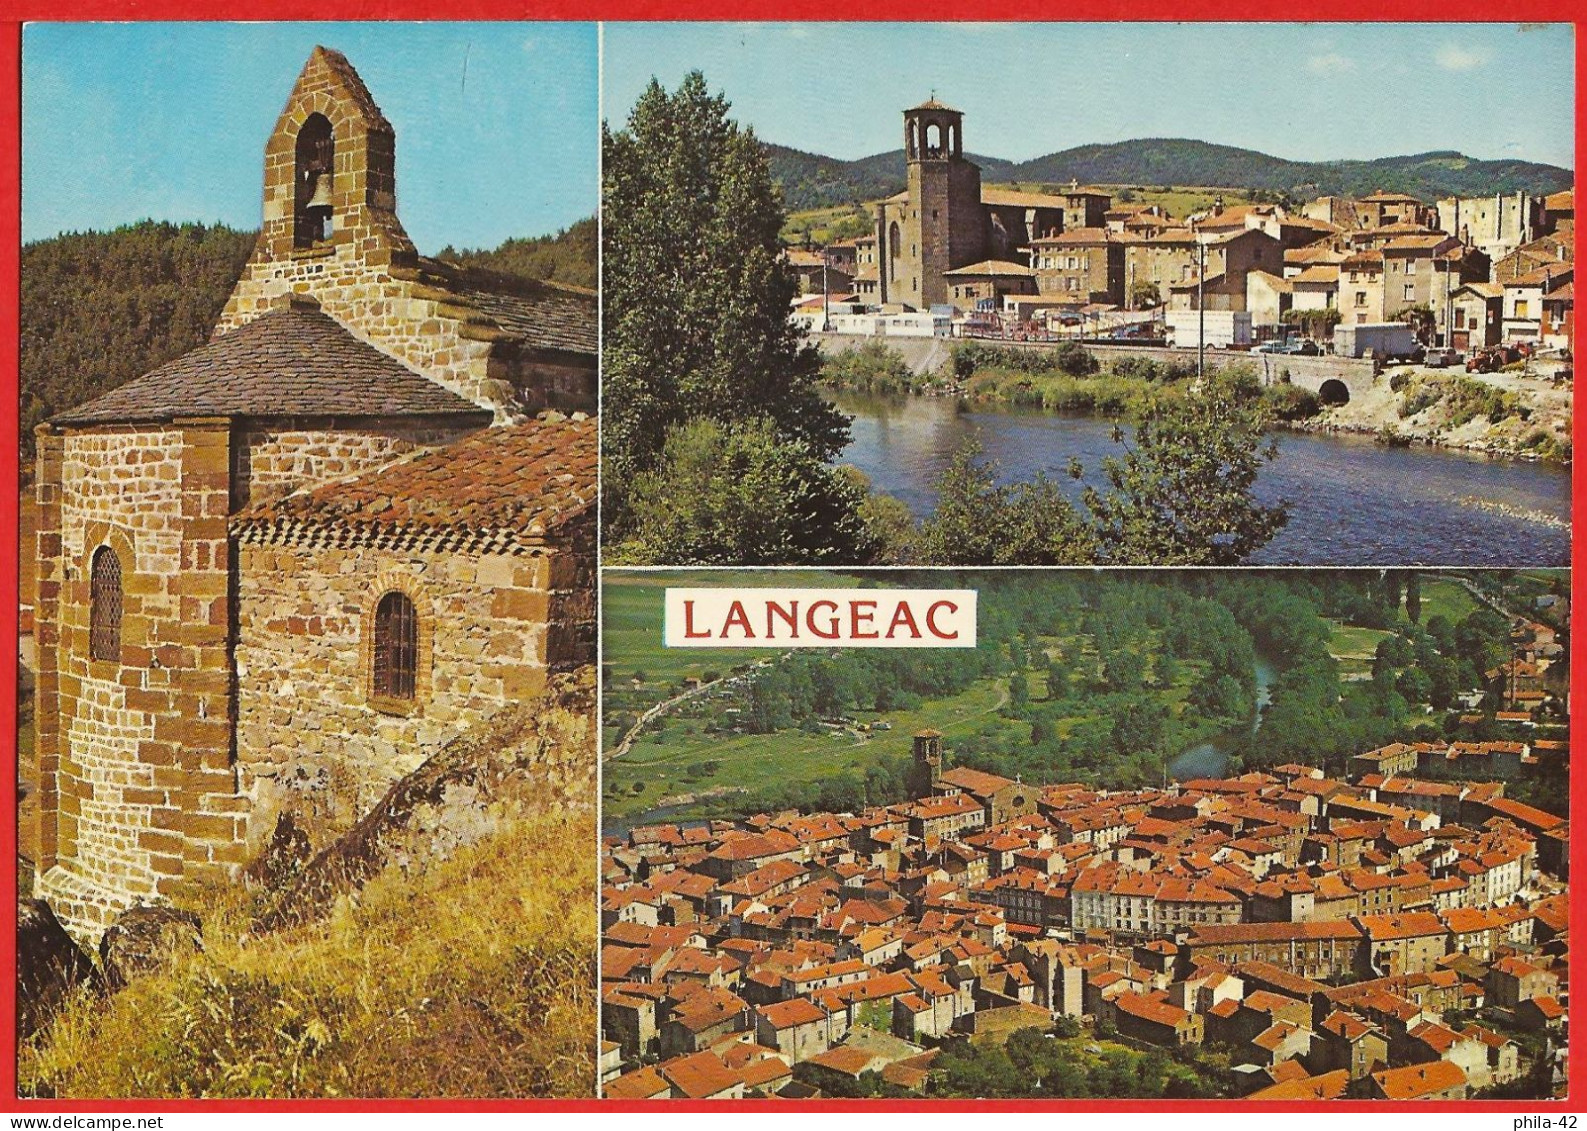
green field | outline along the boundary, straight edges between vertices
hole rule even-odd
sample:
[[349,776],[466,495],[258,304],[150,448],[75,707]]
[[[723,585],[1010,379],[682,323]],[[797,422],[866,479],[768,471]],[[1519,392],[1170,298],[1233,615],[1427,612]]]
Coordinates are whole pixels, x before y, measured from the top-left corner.
[[1356,660],[1365,659],[1369,663],[1375,657],[1378,643],[1385,638],[1394,635],[1393,631],[1345,625],[1336,621],[1330,621],[1332,634],[1329,645],[1330,654],[1340,660]]
[[793,212],[789,214],[781,232],[782,241],[789,246],[802,246],[808,241],[816,246],[824,246],[834,242],[867,234],[874,230],[874,222],[863,206],[853,205]]
[[1421,595],[1420,624],[1425,626],[1433,616],[1443,616],[1452,624],[1458,624],[1473,612],[1484,607],[1459,583],[1451,580],[1434,578],[1424,574],[1421,578]]
[[[813,784],[840,772],[863,770],[881,759],[908,756],[915,731],[929,728],[942,731],[950,754],[956,743],[976,735],[1003,736],[1018,744],[1029,741],[1030,721],[1002,716],[1009,697],[1007,676],[979,680],[957,695],[925,701],[916,709],[881,713],[857,710],[848,713],[857,724],[887,723],[890,729],[857,733],[832,729],[786,729],[773,734],[709,733],[708,718],[684,713],[667,715],[659,729],[647,730],[623,756],[603,763],[605,820],[627,820],[664,804],[679,819],[735,813],[731,794],[779,786]],[[764,659],[768,652],[744,650],[668,650],[659,645],[661,590],[669,584],[743,583],[747,576],[781,585],[857,585],[864,579],[811,571],[781,572],[773,577],[720,571],[686,573],[607,574],[605,581],[607,632],[605,660],[617,685],[607,691],[607,710],[636,714],[661,699],[682,676],[729,670],[734,664]],[[1190,689],[1205,677],[1205,664],[1182,660],[1173,684],[1157,693],[1173,714],[1181,715]],[[1062,646],[1068,654],[1094,658],[1090,641],[1072,635],[1037,639],[1043,651]],[[1026,671],[1033,706],[1049,697],[1044,657]],[[1062,736],[1093,716],[1077,715],[1057,720],[1055,730]],[[636,669],[645,672],[647,684],[638,690],[623,684]],[[1145,652],[1147,679],[1155,678],[1156,651]],[[610,728],[604,736],[609,748],[622,736]]]
[[[1028,734],[1030,724],[1005,720],[997,713],[1007,700],[1007,680],[985,680],[956,696],[927,702],[918,710],[887,713],[854,712],[852,717],[867,723],[885,719],[893,728],[860,738],[847,732],[788,730],[771,735],[705,734],[703,719],[672,719],[662,731],[645,734],[624,757],[605,763],[606,796],[604,810],[605,819],[630,817],[662,803],[662,799],[703,790],[738,787],[752,789],[788,783],[813,783],[837,772],[865,768],[883,757],[909,755],[913,733],[927,727],[942,731],[950,749],[955,738],[977,733],[984,727],[1011,727]],[[631,792],[635,782],[645,783],[641,794]],[[703,814],[712,807],[697,806]]]

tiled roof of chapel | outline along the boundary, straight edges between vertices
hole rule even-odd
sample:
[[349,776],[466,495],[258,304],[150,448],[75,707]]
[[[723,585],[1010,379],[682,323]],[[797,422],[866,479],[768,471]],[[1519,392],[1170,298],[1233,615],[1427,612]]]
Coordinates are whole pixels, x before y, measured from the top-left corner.
[[308,528],[357,527],[393,533],[465,529],[478,533],[497,532],[508,538],[537,538],[552,533],[595,506],[598,450],[596,420],[547,411],[529,422],[484,430],[367,473],[250,506],[233,517],[234,531],[292,537]]
[[164,421],[178,417],[217,416],[252,418],[355,416],[472,415],[487,420],[489,413],[358,338],[333,319],[317,310],[292,308],[270,312],[87,403],[56,415],[54,423],[70,425]]

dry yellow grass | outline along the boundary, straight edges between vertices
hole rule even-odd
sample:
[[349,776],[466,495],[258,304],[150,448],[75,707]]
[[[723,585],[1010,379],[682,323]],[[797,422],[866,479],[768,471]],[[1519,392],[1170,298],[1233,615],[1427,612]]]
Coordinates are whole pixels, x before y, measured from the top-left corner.
[[501,818],[494,832],[437,863],[410,872],[389,866],[354,896],[343,896],[325,919],[293,930],[254,937],[252,900],[241,888],[218,889],[204,902],[205,952],[182,959],[168,972],[137,978],[109,1000],[80,992],[36,1045],[21,1050],[18,1079],[24,1094],[61,1097],[590,1096],[594,1091],[596,943],[594,817],[588,812]]

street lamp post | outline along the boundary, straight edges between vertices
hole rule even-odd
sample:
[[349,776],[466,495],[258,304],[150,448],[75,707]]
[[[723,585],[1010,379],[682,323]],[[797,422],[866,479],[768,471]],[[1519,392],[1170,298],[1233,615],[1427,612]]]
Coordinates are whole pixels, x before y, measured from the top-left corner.
[[1198,260],[1198,280],[1197,296],[1198,318],[1198,352],[1197,379],[1199,385],[1204,378],[1205,343],[1205,293],[1204,289],[1205,279],[1206,253],[1205,245],[1198,234],[1197,238]]

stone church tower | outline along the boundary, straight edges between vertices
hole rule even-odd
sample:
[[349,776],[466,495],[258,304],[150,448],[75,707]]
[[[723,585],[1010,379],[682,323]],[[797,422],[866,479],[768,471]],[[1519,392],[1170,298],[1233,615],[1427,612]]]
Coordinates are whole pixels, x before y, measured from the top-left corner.
[[945,272],[986,257],[987,221],[982,205],[980,168],[963,156],[963,114],[933,99],[904,112],[904,143],[908,192],[877,207],[882,303],[902,304],[923,310],[950,300]]
[[[317,46],[300,75],[265,147],[262,226],[256,247],[215,328],[222,335],[297,297],[311,299],[320,309],[377,347],[503,419],[550,407],[594,410],[596,381],[592,355],[567,349],[554,332],[557,323],[580,322],[584,296],[568,295],[563,288],[492,278],[483,283],[418,254],[396,215],[395,133],[345,56]],[[524,297],[536,303],[539,324],[525,322],[512,297]]]
[[928,729],[920,731],[914,736],[912,754],[911,777],[909,785],[910,796],[914,798],[930,797],[941,780],[943,771],[942,732]]
[[317,47],[266,147],[263,225],[257,246],[208,344],[37,428],[36,736],[41,780],[37,891],[76,934],[92,938],[128,905],[167,898],[204,879],[231,874],[256,849],[273,811],[298,802],[274,767],[314,784],[299,755],[311,733],[319,778],[358,777],[356,799],[332,814],[339,821],[460,731],[592,653],[595,425],[576,410],[595,403],[596,301],[590,292],[463,271],[418,255],[395,216],[394,133],[345,57]]

